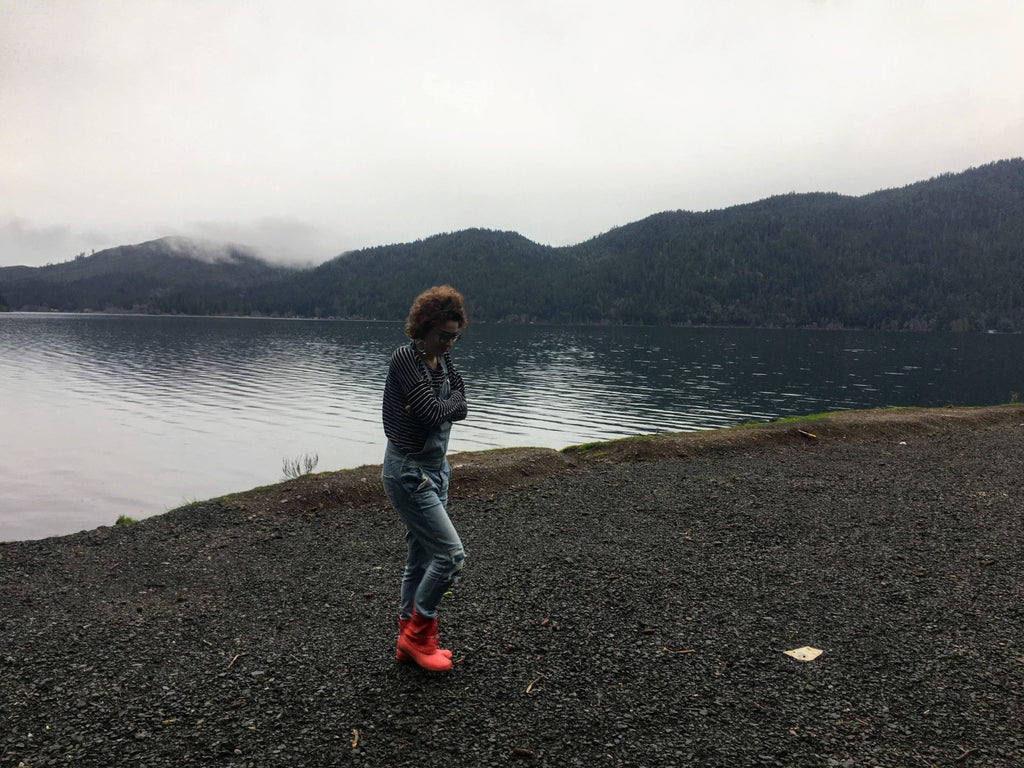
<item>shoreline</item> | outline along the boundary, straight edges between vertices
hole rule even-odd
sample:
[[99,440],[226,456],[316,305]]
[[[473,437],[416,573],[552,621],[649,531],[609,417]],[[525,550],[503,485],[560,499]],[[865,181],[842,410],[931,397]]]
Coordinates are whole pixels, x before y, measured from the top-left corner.
[[[403,532],[379,489],[378,466],[326,473],[193,504],[129,525],[0,546],[0,765],[287,766],[609,765],[614,766],[1019,766],[1024,759],[1024,487],[1024,405],[1002,407],[866,411],[722,430],[619,440],[566,450],[508,449],[453,455],[452,516],[468,548],[466,576],[442,606],[441,641],[453,650],[454,672],[434,678],[394,661],[395,610],[404,554]],[[784,653],[807,645],[823,653],[803,663]]]
[[[493,449],[449,454],[454,472],[450,496],[455,500],[528,487],[544,480],[573,474],[601,464],[648,461],[672,457],[684,458],[717,451],[814,442],[890,439],[900,435],[934,435],[951,428],[983,428],[996,425],[1024,423],[1024,403],[995,406],[927,408],[908,407],[834,412],[706,430],[635,436],[556,449],[530,447]],[[262,513],[280,512],[294,514],[337,507],[346,508],[362,505],[389,507],[379,482],[381,464],[370,464],[359,467],[308,475],[274,484],[216,497],[217,501]]]
[[[805,326],[704,324],[698,323],[673,324],[613,323],[576,323],[547,321],[526,322],[474,320],[474,325],[518,325],[544,327],[587,328],[617,327],[630,328],[674,328],[787,331],[870,332],[909,334],[946,333],[956,335],[1022,335],[1024,331],[976,330],[950,330],[899,328],[877,328],[858,326],[809,325]],[[403,322],[389,319],[346,317],[334,317],[215,314],[156,313],[126,311],[90,310],[48,310],[0,309],[0,314],[102,316],[157,317],[219,319],[290,320],[299,321],[397,324]]]
[[[454,499],[468,493],[523,487],[531,482],[580,470],[598,461],[632,461],[711,450],[744,443],[760,444],[766,441],[793,439],[801,423],[828,424],[829,435],[841,439],[879,437],[891,429],[928,430],[942,429],[946,420],[993,423],[1001,417],[993,416],[1024,405],[1012,403],[993,406],[899,407],[837,411],[693,431],[637,435],[555,449],[535,447],[495,448],[449,454],[457,478],[451,490]],[[284,513],[303,512],[305,501],[310,509],[323,509],[335,504],[386,504],[379,482],[380,464],[368,464],[312,474],[185,502],[142,517],[128,516],[130,526],[197,504],[220,501],[265,511],[276,505]],[[64,533],[52,533],[24,539],[0,539],[0,544],[61,538],[117,525],[116,515],[92,528],[84,527]],[[274,501],[274,494],[295,490],[297,497],[284,502]]]

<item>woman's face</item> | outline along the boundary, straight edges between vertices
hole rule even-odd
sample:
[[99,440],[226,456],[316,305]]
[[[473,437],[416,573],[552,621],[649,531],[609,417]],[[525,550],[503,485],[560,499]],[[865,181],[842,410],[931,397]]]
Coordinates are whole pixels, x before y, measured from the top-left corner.
[[454,320],[448,320],[432,327],[423,340],[422,348],[425,355],[431,358],[441,356],[453,346],[460,334],[459,323]]

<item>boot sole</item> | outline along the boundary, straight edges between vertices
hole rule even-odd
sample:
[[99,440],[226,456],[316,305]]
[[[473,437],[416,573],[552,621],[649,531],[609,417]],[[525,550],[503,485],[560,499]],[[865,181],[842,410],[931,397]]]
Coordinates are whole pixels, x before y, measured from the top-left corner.
[[[406,664],[415,664],[414,660],[406,653],[396,648],[396,662]],[[451,657],[451,651],[446,649],[442,649],[438,652],[450,659]]]
[[453,665],[450,657],[443,656],[439,651],[432,654],[424,654],[430,656],[439,656],[447,662],[447,666],[435,668],[421,664],[413,653],[408,652],[403,649],[398,649],[405,654],[410,662],[427,672],[434,673],[442,673],[450,671]]

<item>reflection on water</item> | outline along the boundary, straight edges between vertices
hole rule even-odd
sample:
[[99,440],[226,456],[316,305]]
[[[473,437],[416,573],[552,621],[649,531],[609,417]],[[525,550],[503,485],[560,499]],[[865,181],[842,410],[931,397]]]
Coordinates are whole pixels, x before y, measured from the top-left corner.
[[[142,518],[185,503],[280,480],[283,459],[317,453],[320,471],[379,463],[384,446],[378,409],[389,352],[403,340],[401,323],[298,321],[215,318],[0,314],[0,413],[4,450],[0,454],[0,540],[60,534],[113,522],[121,514]],[[634,434],[704,429],[819,411],[897,405],[991,404],[1008,401],[1024,380],[1024,337],[666,328],[597,328],[472,325],[454,353],[467,381],[471,417],[453,430],[452,451],[528,445],[554,448]]]

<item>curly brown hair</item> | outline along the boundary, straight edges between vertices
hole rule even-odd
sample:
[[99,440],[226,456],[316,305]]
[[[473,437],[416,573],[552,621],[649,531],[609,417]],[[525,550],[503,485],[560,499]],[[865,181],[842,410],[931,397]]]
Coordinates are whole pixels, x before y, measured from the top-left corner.
[[467,327],[468,323],[461,294],[448,284],[433,287],[419,295],[412,304],[405,326],[405,331],[408,337],[415,340],[424,338],[434,325],[451,320],[458,322],[460,329]]

